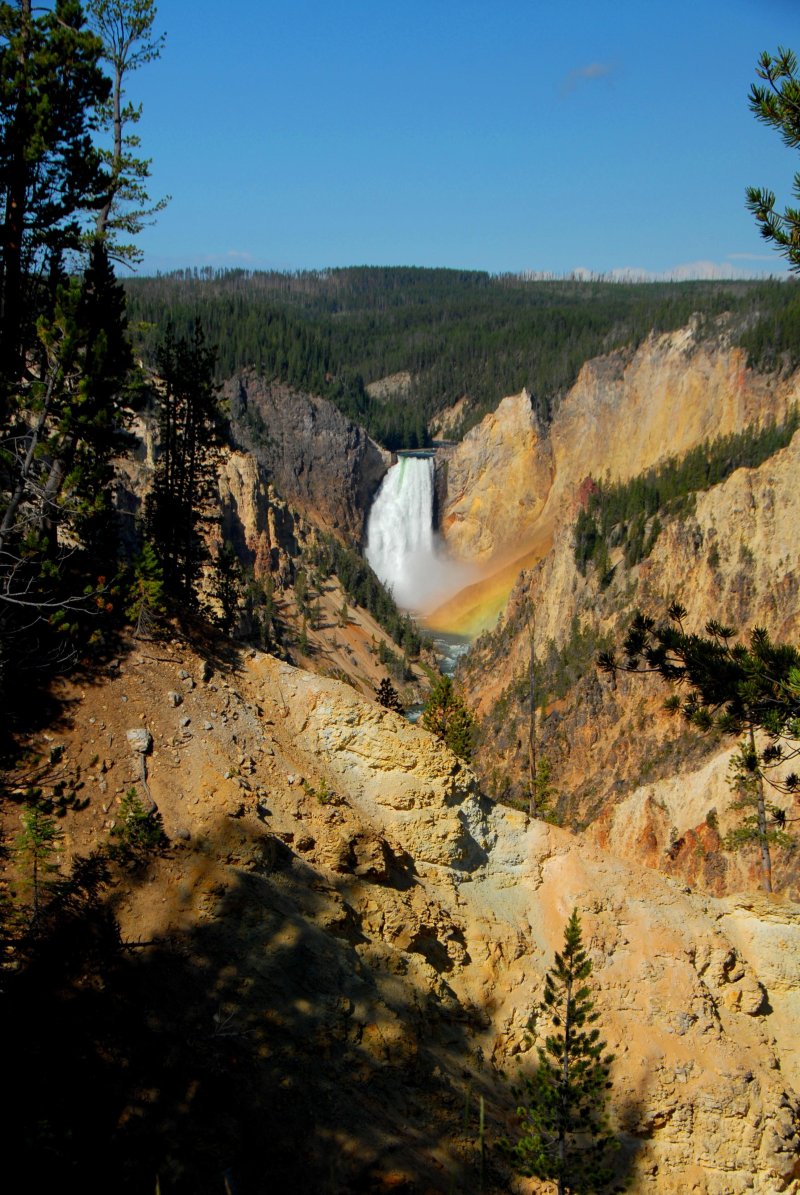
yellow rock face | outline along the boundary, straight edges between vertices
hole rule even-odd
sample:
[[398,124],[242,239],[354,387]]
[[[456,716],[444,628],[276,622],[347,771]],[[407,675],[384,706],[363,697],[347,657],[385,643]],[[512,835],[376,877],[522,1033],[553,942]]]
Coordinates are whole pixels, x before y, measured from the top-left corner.
[[452,556],[484,566],[487,578],[458,596],[428,621],[437,628],[474,633],[493,623],[509,594],[519,570],[546,554],[553,528],[565,507],[572,507],[584,478],[626,480],[673,456],[681,456],[700,443],[785,414],[798,389],[792,381],[780,382],[748,372],[742,350],[697,342],[692,328],[649,339],[629,358],[622,352],[588,362],[558,409],[546,435],[539,429],[528,392],[507,398],[447,455],[447,491],[440,526]]
[[540,438],[529,394],[524,389],[521,394],[507,398],[454,448],[447,458],[447,498],[441,518],[442,529],[449,549],[456,558],[483,563],[512,554],[517,557],[524,555],[526,541],[550,491],[552,479],[548,451],[540,446]]

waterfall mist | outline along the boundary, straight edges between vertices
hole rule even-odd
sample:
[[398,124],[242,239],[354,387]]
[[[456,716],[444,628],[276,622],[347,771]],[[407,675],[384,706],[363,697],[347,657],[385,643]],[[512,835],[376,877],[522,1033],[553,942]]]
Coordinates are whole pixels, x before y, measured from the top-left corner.
[[401,607],[421,612],[431,611],[474,578],[474,569],[447,559],[441,538],[433,531],[434,461],[432,457],[402,456],[387,473],[372,505],[367,526],[366,559],[383,583],[391,590],[396,601]]

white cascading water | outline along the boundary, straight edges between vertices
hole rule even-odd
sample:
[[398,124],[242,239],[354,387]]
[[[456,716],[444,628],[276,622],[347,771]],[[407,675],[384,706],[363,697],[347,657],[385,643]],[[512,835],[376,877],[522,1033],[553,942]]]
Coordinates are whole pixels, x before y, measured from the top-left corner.
[[421,603],[417,580],[426,559],[430,560],[434,555],[432,522],[434,462],[432,458],[400,456],[396,465],[389,469],[371,507],[367,528],[366,558],[378,577],[392,592],[397,603],[406,608],[418,608]]
[[448,561],[439,549],[433,528],[434,460],[430,457],[400,456],[396,465],[389,469],[373,502],[367,525],[366,559],[380,579],[391,591],[399,606],[417,611],[428,611],[469,581],[470,570]]

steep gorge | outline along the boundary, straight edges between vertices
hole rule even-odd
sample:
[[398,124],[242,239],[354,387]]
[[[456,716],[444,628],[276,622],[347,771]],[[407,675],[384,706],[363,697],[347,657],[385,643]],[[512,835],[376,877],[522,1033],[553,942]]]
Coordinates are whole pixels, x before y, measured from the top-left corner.
[[291,503],[313,521],[328,528],[356,548],[361,546],[367,512],[390,461],[390,455],[373,442],[362,429],[350,421],[329,401],[277,383],[269,383],[252,372],[245,372],[230,380],[225,387],[234,445],[252,453],[282,498]]
[[[220,533],[257,579],[271,578],[292,628],[295,667],[275,654],[170,628],[159,643],[127,641],[110,664],[55,682],[59,716],[28,743],[29,752],[80,775],[90,806],[66,817],[65,860],[108,841],[126,791],[143,776],[130,734],[147,731],[144,773],[171,844],[140,873],[119,873],[109,901],[129,946],[109,973],[57,977],[64,1026],[38,1025],[40,1053],[54,1077],[32,1083],[12,1050],[13,1133],[63,1095],[56,1079],[77,1064],[93,1076],[90,1135],[75,1120],[75,1144],[123,1189],[150,1189],[156,1172],[177,1189],[216,1192],[221,1178],[251,1190],[539,1192],[539,1185],[514,1177],[497,1149],[482,1161],[475,1107],[485,1099],[490,1148],[514,1125],[509,1080],[531,1063],[543,1030],[534,1014],[568,914],[581,910],[604,1037],[615,1053],[611,1113],[633,1190],[667,1195],[800,1192],[797,1023],[800,938],[795,862],[777,859],[778,896],[763,897],[747,860],[719,850],[729,818],[725,745],[692,739],[659,712],[660,696],[642,680],[623,677],[612,691],[591,666],[596,643],[617,637],[636,602],[659,613],[670,596],[682,597],[694,622],[714,614],[744,626],[760,620],[782,638],[800,631],[797,492],[800,438],[755,469],[739,469],[681,516],[667,519],[650,555],[629,570],[616,549],[610,582],[576,568],[572,528],[587,475],[629,477],[720,432],[782,416],[797,397],[798,379],[752,375],[737,350],[699,342],[690,329],[587,364],[548,430],[538,426],[528,394],[512,397],[447,455],[441,524],[453,554],[485,566],[500,624],[475,642],[460,679],[484,726],[475,773],[428,734],[372,702],[381,629],[361,610],[348,610],[336,577],[326,579],[301,652],[297,581],[322,529],[359,544],[368,504],[389,461],[366,437],[317,400],[275,391],[247,377],[231,397],[240,446],[219,456]],[[529,616],[535,609],[537,652],[562,664],[578,636],[580,664],[541,717],[541,743],[553,766],[564,827],[548,825],[491,798],[517,795],[524,774]],[[98,984],[111,1011],[86,1040],[69,1034]],[[139,476],[127,479],[131,506],[155,455],[144,431]],[[18,1004],[20,1037],[36,1032],[38,1005]],[[464,607],[484,618],[487,589],[476,588]]]
[[[615,688],[598,676],[593,662],[599,648],[619,644],[634,607],[659,618],[674,598],[687,606],[687,627],[700,630],[712,616],[744,630],[763,624],[776,638],[796,641],[800,627],[800,553],[796,533],[799,515],[796,485],[800,437],[757,467],[736,470],[724,482],[696,495],[681,514],[661,513],[661,532],[644,560],[627,567],[622,544],[611,550],[609,572],[602,578],[591,564],[584,576],[576,565],[573,527],[590,480],[625,480],[715,437],[784,418],[800,395],[798,377],[763,376],[748,370],[739,350],[696,342],[691,328],[649,342],[628,358],[621,354],[588,363],[556,416],[547,438],[534,437],[534,455],[546,459],[553,475],[549,489],[521,497],[533,514],[528,524],[519,516],[511,472],[496,451],[482,472],[485,518],[495,530],[507,501],[518,543],[545,529],[548,536],[537,561],[524,561],[497,627],[478,638],[461,670],[466,692],[484,722],[478,769],[490,792],[521,795],[527,778],[529,633],[534,622],[537,657],[549,678],[550,692],[540,724],[542,747],[551,765],[562,817],[623,857],[644,861],[715,892],[751,887],[759,881],[748,857],[722,852],[720,838],[734,824],[727,774],[731,743],[706,740],[659,711],[666,690],[645,678],[620,677]],[[781,882],[795,892],[797,873],[792,857],[779,854]],[[529,406],[525,394],[507,402],[515,417]],[[529,486],[540,465],[525,473],[517,460],[515,468]],[[460,451],[478,462],[482,456],[465,440]],[[490,427],[482,446],[499,442],[495,427]],[[504,453],[514,454],[515,433],[505,441]],[[475,587],[473,617],[484,595]]]

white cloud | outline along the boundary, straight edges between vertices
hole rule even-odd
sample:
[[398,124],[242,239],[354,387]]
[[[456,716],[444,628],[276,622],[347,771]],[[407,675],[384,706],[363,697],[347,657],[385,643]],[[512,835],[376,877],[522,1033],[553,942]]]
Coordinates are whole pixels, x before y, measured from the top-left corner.
[[576,68],[569,72],[561,84],[561,95],[567,95],[584,83],[588,83],[611,76],[615,70],[612,64],[595,62],[582,67]]

